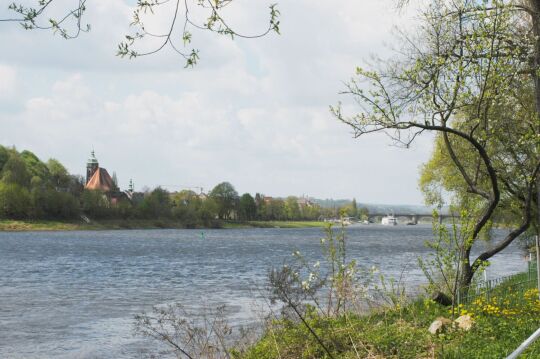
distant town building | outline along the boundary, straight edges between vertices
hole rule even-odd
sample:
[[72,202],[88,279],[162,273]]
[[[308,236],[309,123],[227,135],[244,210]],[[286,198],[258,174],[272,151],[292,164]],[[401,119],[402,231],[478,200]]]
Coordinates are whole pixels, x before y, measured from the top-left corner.
[[301,207],[313,207],[314,203],[306,196],[302,196],[297,199],[297,204]]
[[[86,170],[86,183],[84,188],[88,190],[95,190],[104,192],[112,205],[116,205],[121,199],[131,199],[132,195],[120,191],[117,185],[106,169],[99,166],[99,163],[95,155],[94,149],[92,150],[91,155],[87,162]],[[133,185],[130,180],[130,191],[133,192]]]
[[91,155],[87,162],[86,180],[85,184],[87,184],[90,180],[99,167],[99,164],[97,158],[95,157],[95,153],[92,149],[91,154]]
[[113,180],[105,168],[101,168],[97,159],[94,152],[92,150],[90,159],[87,162],[87,173],[86,180],[85,189],[94,190],[99,190],[105,192],[109,192],[117,190]]
[[115,186],[113,181],[106,169],[102,168],[98,168],[90,179],[85,186],[86,189],[95,190],[100,190],[104,192],[109,192],[114,190]]

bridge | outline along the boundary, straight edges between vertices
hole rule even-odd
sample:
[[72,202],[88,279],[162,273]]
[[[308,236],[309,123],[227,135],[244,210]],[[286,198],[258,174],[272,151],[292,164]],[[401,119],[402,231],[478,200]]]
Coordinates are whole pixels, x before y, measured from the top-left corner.
[[[395,218],[397,218],[400,223],[406,223],[417,224],[420,219],[427,219],[432,220],[433,216],[432,214],[424,213],[399,212],[393,214]],[[320,216],[317,220],[327,222],[340,223],[351,224],[358,221],[358,218],[348,217],[337,218],[335,217],[331,218],[327,218]],[[384,212],[376,212],[368,214],[368,221],[372,223],[380,223],[383,217],[384,217],[389,215],[393,213]],[[440,224],[444,219],[453,217],[453,215],[449,213],[442,213],[437,216]],[[406,221],[403,219],[406,218]]]
[[[416,213],[404,212],[402,213],[398,212],[393,214],[395,218],[400,219],[407,218],[409,223],[417,224],[420,219],[425,218],[429,218],[430,220],[433,218],[433,214],[421,213]],[[372,222],[380,222],[383,217],[387,216],[392,213],[382,213],[377,212],[373,213],[368,213],[368,221]],[[442,223],[443,220],[447,218],[451,218],[453,214],[447,213],[439,213],[438,215],[439,223]],[[403,220],[400,221],[403,222]]]

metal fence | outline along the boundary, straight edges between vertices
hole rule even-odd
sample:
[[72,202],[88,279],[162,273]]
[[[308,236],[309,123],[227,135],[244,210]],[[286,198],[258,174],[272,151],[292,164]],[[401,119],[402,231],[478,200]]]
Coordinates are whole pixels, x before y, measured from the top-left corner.
[[505,276],[488,280],[483,280],[466,287],[461,288],[457,293],[457,304],[468,304],[479,298],[485,299],[489,301],[500,290],[499,285],[505,282],[505,290],[510,289],[515,292],[520,291],[525,291],[528,289],[536,287],[538,282],[537,277],[537,265],[536,261],[528,261],[528,268],[526,272],[508,276]]

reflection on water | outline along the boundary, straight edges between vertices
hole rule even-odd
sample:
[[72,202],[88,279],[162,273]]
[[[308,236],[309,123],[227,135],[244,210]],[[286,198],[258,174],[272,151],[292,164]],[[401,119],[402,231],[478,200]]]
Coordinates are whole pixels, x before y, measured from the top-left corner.
[[[321,229],[255,229],[221,230],[197,230],[148,230],[81,232],[0,233],[0,358],[137,358],[141,340],[132,336],[133,315],[154,305],[179,301],[195,311],[202,305],[228,304],[232,309],[231,320],[235,323],[249,323],[257,316],[251,309],[255,302],[261,303],[259,288],[264,287],[268,270],[290,260],[293,250],[300,250],[309,260],[320,260],[319,240],[323,235]],[[416,260],[428,252],[423,243],[433,235],[429,225],[387,227],[371,225],[351,227],[347,230],[349,256],[365,267],[378,266],[386,276],[399,277],[404,270],[404,279],[410,287],[425,281]],[[517,246],[512,246],[495,258],[487,273],[492,277],[524,270],[526,265]]]

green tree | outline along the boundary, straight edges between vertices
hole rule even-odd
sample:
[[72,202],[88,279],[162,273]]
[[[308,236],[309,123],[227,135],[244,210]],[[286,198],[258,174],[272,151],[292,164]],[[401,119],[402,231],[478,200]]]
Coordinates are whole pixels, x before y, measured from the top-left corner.
[[28,218],[30,213],[31,200],[29,191],[18,183],[10,183],[0,182],[0,217],[19,219]]
[[53,186],[58,189],[60,188],[64,189],[69,187],[70,181],[70,177],[69,173],[65,167],[57,160],[52,158],[47,161],[47,166],[50,177],[50,181]]
[[265,210],[266,204],[264,199],[264,195],[260,193],[256,193],[255,198],[255,202],[257,210],[257,219],[261,219],[262,220],[266,219],[265,215],[266,211]]
[[0,173],[1,173],[4,166],[8,160],[10,156],[9,150],[5,148],[6,147],[0,145]]
[[312,205],[310,206],[306,206],[302,208],[303,217],[308,220],[318,220],[322,215],[322,210],[320,206],[316,205]]
[[239,216],[239,219],[244,220],[252,220],[256,218],[257,214],[257,207],[254,198],[248,193],[246,193],[241,196],[239,203],[239,208],[238,212]]
[[36,188],[31,191],[32,217],[36,218],[57,219],[71,219],[76,218],[79,214],[79,201],[69,193],[63,192],[59,192],[51,188],[45,189]]
[[207,199],[203,200],[202,205],[200,209],[200,215],[199,215],[205,225],[212,225],[218,214],[218,206],[215,201],[211,198],[205,198]]
[[217,212],[220,219],[230,219],[234,217],[237,207],[239,199],[238,193],[235,189],[230,183],[226,182],[222,182],[214,187],[208,196],[213,200],[214,200],[217,206]]
[[71,193],[74,197],[79,198],[82,194],[84,190],[84,181],[85,181],[82,176],[78,175],[71,175],[70,174],[67,188],[67,192]]
[[173,196],[173,216],[184,222],[187,227],[194,227],[201,222],[200,213],[202,205],[202,201],[196,193],[190,190],[183,190]]
[[46,163],[41,162],[37,156],[29,151],[18,152],[14,148],[10,149],[0,146],[0,159],[2,163],[0,174],[2,181],[5,185],[0,195],[3,208],[2,213],[3,217],[20,218],[35,218],[62,219],[75,218],[79,213],[79,202],[78,198],[82,192],[82,187],[78,178],[71,176],[62,164],[53,158]]
[[364,220],[364,221],[369,219],[369,212],[368,208],[364,207],[361,207],[358,211],[358,215],[359,219]]
[[193,191],[191,190],[182,190],[172,196],[172,201],[173,205],[177,207],[186,206],[192,204],[196,204],[200,202],[202,202],[198,195]]
[[357,203],[355,198],[354,197],[350,205],[347,207],[346,212],[349,217],[354,217],[354,218],[358,217],[358,212]]
[[[337,118],[353,128],[357,137],[374,132],[385,132],[397,143],[408,147],[418,135],[429,130],[438,133],[444,143],[444,150],[467,186],[469,203],[476,221],[461,252],[461,285],[467,285],[485,261],[505,248],[529,227],[533,219],[532,203],[535,199],[535,184],[540,165],[538,133],[538,109],[522,118],[512,113],[514,109],[527,115],[528,87],[533,89],[533,96],[540,93],[537,79],[540,60],[540,48],[531,45],[531,41],[540,44],[540,39],[532,37],[520,24],[515,13],[522,11],[505,1],[482,2],[463,0],[452,2],[433,0],[424,11],[418,36],[404,38],[401,58],[384,63],[381,69],[371,70],[357,69],[357,76],[348,84],[347,93],[353,96],[363,109],[359,114],[348,116],[343,114],[340,106],[331,108]],[[474,259],[470,258],[473,245],[504,203],[505,196],[510,196],[519,204],[520,220],[504,239]],[[512,145],[524,143],[523,152],[527,158],[498,155],[497,148],[506,148],[509,155]],[[530,25],[534,29],[540,26],[534,22],[540,18],[535,14]],[[512,178],[506,175],[519,168],[519,176]],[[459,147],[467,151],[462,159],[458,155]],[[540,1],[525,1],[530,6],[540,5]],[[525,54],[537,54],[531,67],[531,60]],[[525,126],[516,125],[516,121],[525,121]]]
[[290,220],[296,220],[301,219],[301,213],[300,208],[298,204],[298,198],[293,196],[288,196],[290,197],[287,197],[284,203],[285,208],[284,209],[286,218]]
[[125,220],[134,218],[136,214],[135,211],[134,207],[131,201],[125,198],[120,198],[117,203],[112,209],[114,212],[114,216],[117,218],[123,219]]
[[111,212],[110,208],[110,204],[105,194],[100,191],[90,190],[83,190],[81,197],[81,201],[82,209],[85,214],[91,218],[106,218],[110,216]]
[[29,187],[30,183],[31,176],[27,168],[25,161],[16,153],[12,153],[7,161],[4,166],[2,172],[2,181],[6,183],[18,184],[20,186],[25,187]]
[[20,157],[25,163],[28,171],[31,177],[37,176],[45,180],[49,178],[49,171],[46,165],[33,153],[27,150],[25,150],[20,153]]
[[171,217],[171,211],[172,207],[169,192],[159,186],[151,192],[145,195],[144,200],[140,203],[139,208],[141,215],[145,218],[154,219]]
[[285,202],[281,199],[272,198],[267,204],[266,203],[264,217],[268,220],[287,220],[287,215],[285,207]]

